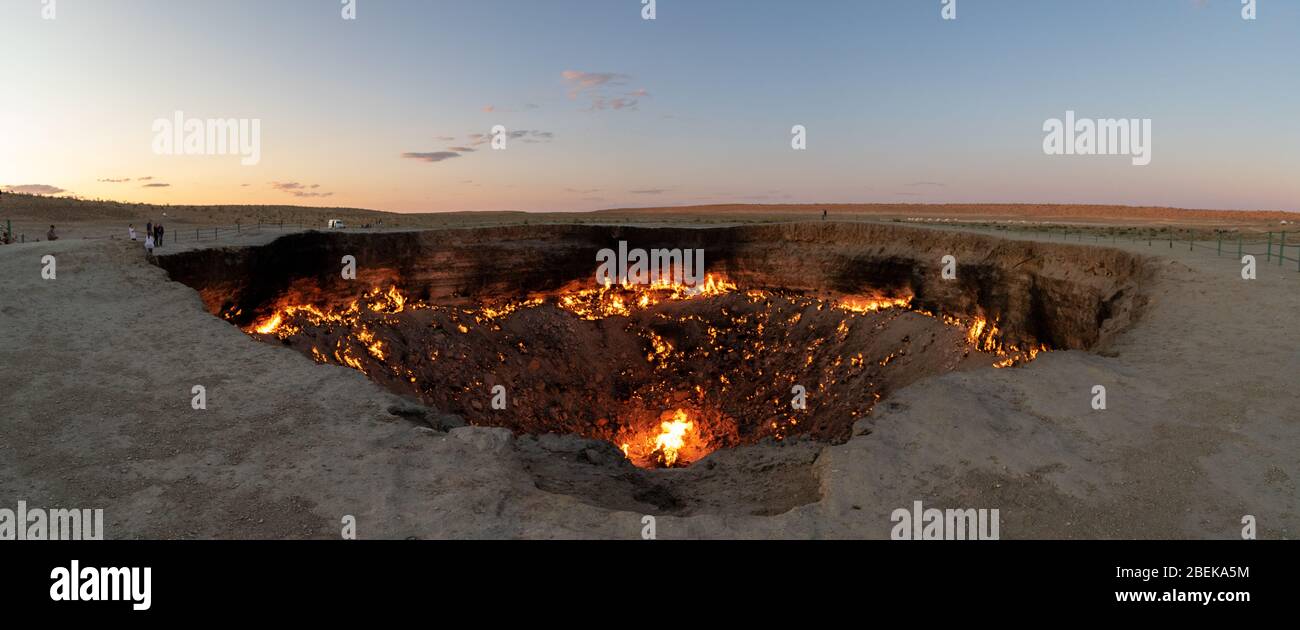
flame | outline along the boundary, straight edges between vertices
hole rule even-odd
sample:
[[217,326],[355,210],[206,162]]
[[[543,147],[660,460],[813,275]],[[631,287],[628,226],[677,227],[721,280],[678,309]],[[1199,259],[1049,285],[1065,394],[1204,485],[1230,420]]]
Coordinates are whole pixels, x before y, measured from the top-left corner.
[[[293,304],[283,299],[280,308],[244,330],[252,334],[273,335],[285,340],[301,332],[304,325],[352,329],[351,337],[365,354],[382,362],[389,356],[384,346],[360,325],[364,313],[394,314],[416,309],[436,309],[442,307],[408,299],[395,285],[372,288],[345,308],[324,310],[312,304]],[[703,282],[691,287],[665,278],[648,285],[604,283],[596,288],[571,290],[556,296],[553,301],[556,306],[584,319],[596,320],[617,316],[631,316],[633,311],[648,309],[664,301],[721,295],[738,290],[736,284],[719,275],[707,274]],[[1039,353],[1050,349],[1045,344],[1023,347],[1003,342],[997,320],[979,316],[969,319],[931,312],[913,306],[913,296],[872,295],[844,297],[832,305],[857,315],[898,308],[941,320],[948,325],[965,329],[966,342],[975,350],[997,356],[992,367],[1001,368],[1017,366],[1034,360]],[[476,322],[500,330],[494,321],[521,309],[537,307],[549,302],[546,298],[535,297],[462,310]],[[647,360],[665,369],[676,354],[672,344],[650,332]],[[361,370],[361,361],[345,347],[333,354],[339,363]],[[745,294],[751,302],[767,300],[773,295],[765,291],[749,290]],[[792,327],[802,322],[802,311],[790,313],[786,325]],[[842,340],[849,333],[849,321],[841,321],[836,331]],[[708,332],[711,347],[717,351],[718,333],[711,325]],[[470,334],[470,328],[453,317],[454,328],[462,334]],[[896,357],[892,354],[877,362],[884,368]],[[857,367],[867,364],[863,359],[853,359],[852,366]],[[813,355],[805,355],[805,365],[812,366]],[[746,350],[744,360],[752,360],[755,355]],[[763,323],[757,322],[757,331],[762,335]],[[723,376],[718,379],[725,386],[729,381]],[[817,303],[820,311],[827,304]],[[764,350],[760,343],[753,349]],[[743,317],[734,322],[743,325]],[[707,349],[702,356],[711,356]]]
[[253,327],[253,331],[260,334],[270,334],[275,332],[279,327],[283,320],[281,312],[277,312],[262,323]]
[[373,301],[370,305],[370,309],[375,312],[399,313],[403,311],[407,299],[397,290],[396,286],[390,286],[386,292],[382,292],[377,287],[365,296]]
[[656,463],[664,467],[672,467],[679,460],[679,453],[686,445],[685,435],[694,428],[694,424],[683,409],[679,409],[675,411],[673,419],[661,423],[661,433],[655,438],[652,456]]
[[596,320],[617,316],[631,316],[634,310],[644,310],[663,302],[721,295],[736,290],[738,286],[719,275],[707,274],[704,281],[695,286],[689,286],[662,278],[648,285],[641,285],[625,282],[614,286],[607,278],[598,288],[574,290],[559,297],[558,306],[586,320]]
[[718,295],[730,292],[737,289],[737,285],[727,281],[719,276],[716,280],[713,274],[708,274],[703,285],[695,288],[695,295]]
[[868,313],[893,308],[906,308],[910,306],[913,298],[909,296],[896,298],[876,297],[851,297],[840,300],[835,306],[856,313]]
[[692,417],[692,413],[681,407],[660,414],[654,423],[644,424],[638,429],[627,427],[628,433],[620,433],[618,441],[610,440],[618,446],[624,457],[636,466],[644,468],[662,468],[683,467],[712,451],[716,446],[710,446],[710,432],[707,424],[702,425]]

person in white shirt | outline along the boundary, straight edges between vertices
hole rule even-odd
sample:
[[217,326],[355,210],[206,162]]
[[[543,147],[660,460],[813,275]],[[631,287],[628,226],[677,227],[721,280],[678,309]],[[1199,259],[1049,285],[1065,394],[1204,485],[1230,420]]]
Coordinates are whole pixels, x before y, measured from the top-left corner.
[[148,254],[152,256],[154,249],[155,245],[154,240],[152,234],[146,234],[144,245],[146,250]]
[[129,224],[128,229],[129,237],[131,241],[137,241],[137,234],[133,224]]

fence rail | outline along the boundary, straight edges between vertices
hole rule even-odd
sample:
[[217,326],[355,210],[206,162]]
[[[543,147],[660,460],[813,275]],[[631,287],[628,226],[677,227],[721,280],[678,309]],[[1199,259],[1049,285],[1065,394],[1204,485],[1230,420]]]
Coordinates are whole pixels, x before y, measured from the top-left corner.
[[[255,224],[244,225],[240,223],[226,226],[210,226],[180,229],[175,231],[171,240],[172,243],[189,242],[218,241],[224,237],[228,238],[250,233],[255,234],[259,233],[264,229],[274,229],[282,231],[286,229],[302,230],[305,226],[301,223],[269,222],[259,221]],[[164,242],[168,234],[164,232]]]
[[[266,229],[302,231],[306,225],[302,223],[270,222],[260,221],[255,224],[246,225],[239,223],[221,226],[184,227],[165,231],[160,245],[172,243],[219,241],[224,238],[229,238],[245,234],[257,234]],[[6,221],[5,224],[0,225],[11,238],[10,242],[16,244],[28,242],[25,233],[14,234],[11,224]],[[126,236],[115,233],[98,236],[80,236],[78,240],[115,240]],[[145,236],[143,229],[138,235],[137,241],[143,241]],[[32,242],[38,242],[40,238],[34,238]]]
[[1234,255],[1239,259],[1246,255],[1251,255],[1267,264],[1283,267],[1293,266],[1300,273],[1300,231],[1273,231],[1247,235],[1243,232],[1230,230],[1182,228],[1118,228],[1111,226],[1088,228],[1074,228],[1070,226],[1025,228],[1018,226],[1005,226],[999,229],[982,226],[943,226],[952,229],[977,229],[996,232],[1018,231],[1042,236],[1046,240],[1055,240],[1085,242],[1146,242],[1149,247],[1185,247],[1190,251],[1202,250],[1212,252],[1217,256]]

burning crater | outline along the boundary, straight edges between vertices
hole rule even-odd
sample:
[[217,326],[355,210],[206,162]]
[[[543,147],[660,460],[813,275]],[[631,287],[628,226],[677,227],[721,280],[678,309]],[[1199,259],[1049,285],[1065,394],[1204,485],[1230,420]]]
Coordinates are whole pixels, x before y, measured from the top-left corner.
[[[616,508],[689,512],[704,510],[773,513],[819,498],[811,464],[822,443],[848,440],[855,424],[893,391],[927,377],[955,370],[1018,366],[1049,349],[1091,348],[1132,320],[1138,307],[1139,262],[1115,250],[1034,244],[872,225],[793,225],[695,230],[557,226],[365,235],[312,233],[285,237],[260,248],[187,252],[160,259],[173,277],[197,288],[211,312],[236,324],[258,340],[286,345],[320,362],[355,368],[383,386],[473,425],[506,427],[523,436],[577,436],[596,442],[537,440],[539,454],[528,461],[539,487]],[[702,284],[595,285],[595,253],[622,240],[642,248],[703,248],[710,276]],[[941,281],[937,261],[947,253],[959,258],[958,280]],[[339,258],[351,254],[359,262],[356,281],[339,279]],[[750,453],[743,446],[780,450]]]
[[[322,362],[353,367],[391,389],[460,415],[474,425],[502,426],[528,434],[569,433],[612,443],[633,463],[645,468],[686,466],[718,449],[801,435],[829,441],[847,440],[854,422],[888,392],[927,374],[974,366],[1007,366],[1030,360],[1042,347],[1006,347],[997,337],[997,327],[978,317],[968,321],[909,310],[911,297],[856,297],[831,301],[764,290],[739,291],[734,283],[711,276],[702,286],[667,285],[574,288],[513,301],[452,307],[410,299],[394,286],[373,289],[343,308],[324,310],[290,295],[270,314],[244,329],[266,341],[279,341]],[[238,318],[238,310],[224,313],[228,319]]]

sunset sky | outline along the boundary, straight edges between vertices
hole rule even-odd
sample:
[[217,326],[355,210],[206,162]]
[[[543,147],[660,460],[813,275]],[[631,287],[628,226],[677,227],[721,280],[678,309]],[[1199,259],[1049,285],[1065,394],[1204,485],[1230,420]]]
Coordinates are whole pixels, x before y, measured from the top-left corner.
[[[641,0],[357,0],[357,20],[342,20],[340,0],[57,0],[55,20],[42,19],[42,0],[0,0],[0,186],[82,196],[160,203],[350,206],[399,211],[500,210],[587,210],[611,207],[718,203],[875,202],[896,203],[987,202],[1092,203],[1300,211],[1300,1],[1260,0],[1257,21],[1241,20],[1240,0],[958,0],[958,20],[942,20],[940,0],[658,0],[656,21],[641,20]],[[1154,137],[1151,165],[1135,168],[1126,156],[1045,156],[1043,123],[1070,110],[1090,118],[1151,118]],[[155,155],[153,122],[179,111],[190,117],[261,119],[261,162],[243,167],[238,157]],[[503,152],[475,139],[499,123],[518,135]],[[808,129],[808,150],[790,149],[793,125]]]

